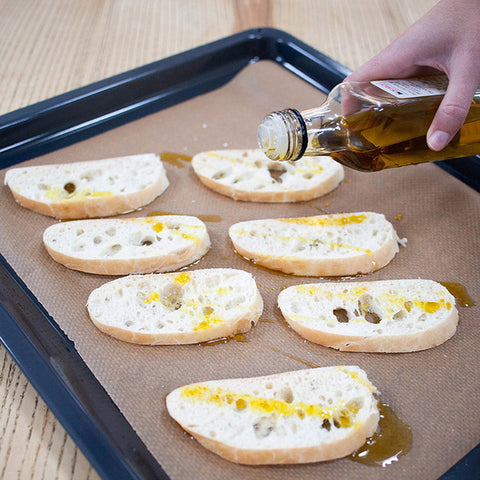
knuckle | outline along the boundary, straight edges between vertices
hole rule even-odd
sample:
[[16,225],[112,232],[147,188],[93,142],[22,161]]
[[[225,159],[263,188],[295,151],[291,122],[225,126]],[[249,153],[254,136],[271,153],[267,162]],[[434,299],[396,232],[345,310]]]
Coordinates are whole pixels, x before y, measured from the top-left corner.
[[463,121],[467,113],[467,109],[460,105],[452,103],[447,104],[442,106],[441,111],[444,116],[456,121]]

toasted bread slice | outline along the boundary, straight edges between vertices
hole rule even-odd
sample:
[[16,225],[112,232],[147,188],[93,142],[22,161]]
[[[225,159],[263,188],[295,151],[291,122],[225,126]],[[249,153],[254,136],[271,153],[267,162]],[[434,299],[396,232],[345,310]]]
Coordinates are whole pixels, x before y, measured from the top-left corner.
[[54,260],[72,269],[95,274],[119,275],[173,271],[193,263],[206,254],[210,246],[210,240],[205,224],[196,217],[177,215],[165,215],[140,218],[116,219],[118,218],[80,220],[58,223],[47,228],[44,233],[43,240],[45,247]]
[[250,150],[221,150],[202,152],[194,156],[192,160],[193,169],[202,182],[212,190],[237,200],[257,202],[294,202],[310,200],[324,195],[337,187],[344,177],[343,167],[329,157],[306,157],[295,162],[276,162],[269,160],[259,148]]
[[162,162],[156,154],[143,154],[122,157],[65,164],[45,165],[13,168],[7,171],[5,181],[17,202],[24,207],[42,214],[60,219],[77,219],[110,216],[135,210],[150,203],[166,189],[169,183]]
[[295,371],[253,378],[208,381],[178,388],[168,395],[166,401],[169,414],[189,433],[195,437],[203,446],[224,458],[233,462],[245,464],[290,464],[325,461],[343,457],[352,453],[364,444],[367,438],[375,432],[379,419],[377,402],[374,396],[376,389],[369,381],[364,371],[354,366],[337,366]]
[[96,289],[90,294],[87,305],[88,312],[94,324],[102,331],[114,337],[127,342],[156,345],[199,343],[247,332],[258,321],[263,309],[263,302],[253,277],[248,272],[232,269],[205,269],[178,273],[133,275],[114,280]]
[[240,222],[230,227],[229,234],[236,250],[239,254],[259,265],[272,269],[299,276],[342,276],[373,272],[387,265],[399,250],[398,245],[400,241],[391,223],[386,220],[384,215],[372,212],[359,212],[306,217],[257,220]]
[[413,279],[369,282],[321,283],[292,286],[279,293],[278,304],[283,315],[292,328],[305,338],[316,343],[344,351],[371,352],[409,352],[427,349],[441,344],[454,335],[458,321],[458,313],[455,307],[455,299],[444,286],[431,280]]

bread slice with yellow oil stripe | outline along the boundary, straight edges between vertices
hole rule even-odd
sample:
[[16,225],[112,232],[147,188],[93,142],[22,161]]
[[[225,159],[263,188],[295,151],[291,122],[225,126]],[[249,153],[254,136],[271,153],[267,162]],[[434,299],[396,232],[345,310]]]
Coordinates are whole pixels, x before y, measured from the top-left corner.
[[5,177],[5,183],[10,189],[16,201],[24,207],[42,214],[60,219],[78,219],[110,216],[135,210],[146,205],[162,194],[169,184],[165,170],[159,157],[154,154],[141,154],[121,157],[79,162],[19,167],[8,170]]
[[91,320],[102,331],[114,337],[127,342],[156,345],[200,343],[249,331],[257,322],[263,310],[263,301],[252,274],[241,270],[220,268],[189,271],[178,273],[131,275],[106,283],[92,292],[89,297],[87,307]]
[[169,414],[189,433],[195,437],[203,446],[224,458],[235,463],[256,465],[267,464],[290,464],[316,462],[337,459],[351,454],[365,443],[366,439],[374,433],[378,425],[379,413],[375,397],[376,389],[369,381],[365,372],[356,366],[334,366],[281,373],[262,377],[207,381],[177,388],[168,395],[166,401]]
[[210,247],[210,239],[204,222],[193,216],[171,215],[136,218],[114,218],[79,220],[59,223],[46,228],[43,237],[44,245],[53,259],[69,268],[89,273],[108,275],[118,275],[174,271],[197,261],[207,253]]
[[192,166],[199,179],[209,188],[219,193],[230,197],[236,200],[271,203],[307,201],[324,195],[336,188],[344,178],[343,167],[328,156],[317,156],[305,157],[295,162],[276,162],[268,159],[262,151],[258,149],[219,150],[202,152],[194,156],[192,160]]
[[259,265],[272,269],[299,276],[342,276],[373,272],[387,265],[399,250],[399,243],[404,245],[406,240],[400,240],[391,223],[387,221],[384,215],[373,212],[357,212],[305,217],[253,220],[236,223],[230,227],[229,234],[235,248],[239,254]]
[[323,283],[296,285],[287,288],[278,295],[278,304],[283,315],[292,328],[303,337],[315,343],[345,351],[370,352],[409,352],[427,349],[441,344],[454,335],[458,322],[458,312],[455,306],[455,299],[443,285],[432,280],[416,279],[403,279],[367,282]]

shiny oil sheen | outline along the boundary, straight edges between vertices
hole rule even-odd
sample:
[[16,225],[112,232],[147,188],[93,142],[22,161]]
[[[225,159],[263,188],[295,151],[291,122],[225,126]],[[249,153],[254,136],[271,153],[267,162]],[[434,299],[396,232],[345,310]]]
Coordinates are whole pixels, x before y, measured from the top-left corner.
[[411,450],[412,443],[412,432],[410,426],[398,418],[392,409],[386,404],[379,403],[380,418],[377,432],[372,436],[367,439],[366,443],[355,452],[348,457],[350,460],[374,467],[385,467],[397,461]]

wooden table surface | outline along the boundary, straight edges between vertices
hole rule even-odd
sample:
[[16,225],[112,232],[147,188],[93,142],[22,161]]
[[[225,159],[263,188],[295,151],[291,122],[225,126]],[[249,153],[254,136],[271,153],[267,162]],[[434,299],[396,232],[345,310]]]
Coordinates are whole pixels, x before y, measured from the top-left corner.
[[[289,33],[354,70],[394,39],[435,4],[435,0],[143,0],[0,0],[0,115],[93,82],[253,27],[274,27]],[[98,475],[47,407],[0,343],[0,479],[95,480]]]

